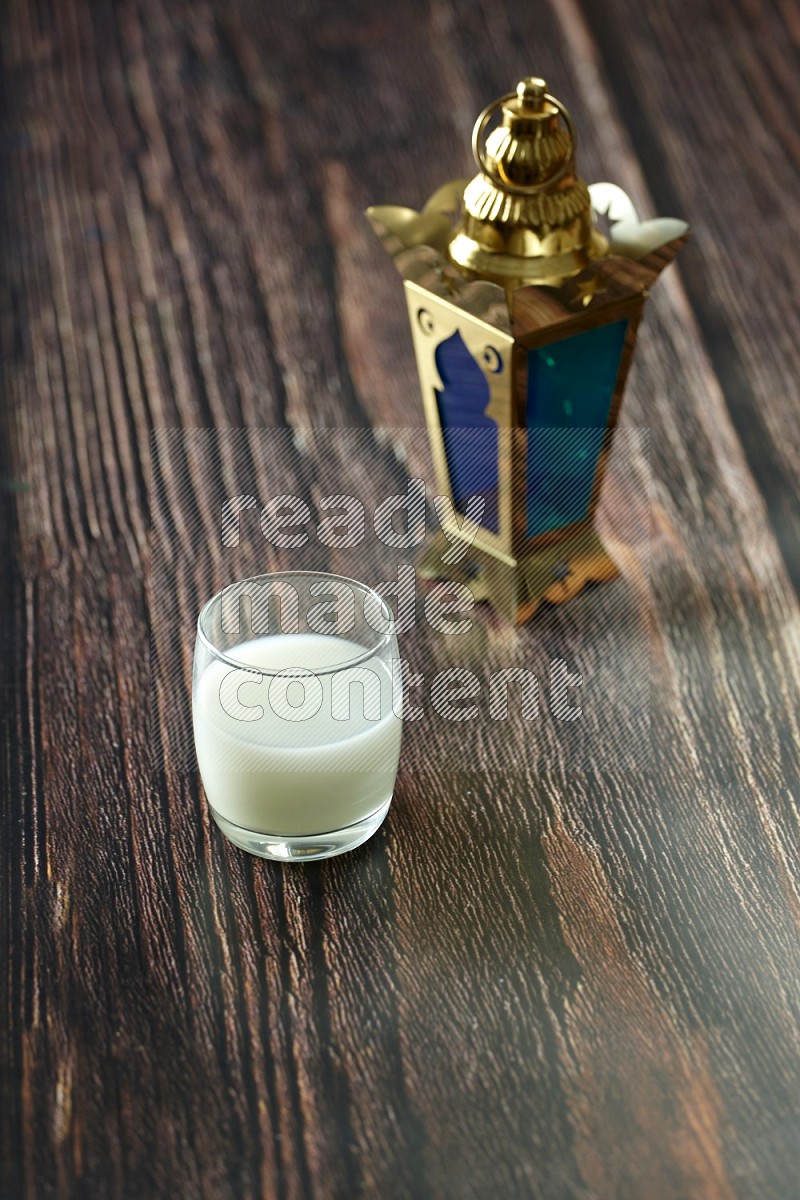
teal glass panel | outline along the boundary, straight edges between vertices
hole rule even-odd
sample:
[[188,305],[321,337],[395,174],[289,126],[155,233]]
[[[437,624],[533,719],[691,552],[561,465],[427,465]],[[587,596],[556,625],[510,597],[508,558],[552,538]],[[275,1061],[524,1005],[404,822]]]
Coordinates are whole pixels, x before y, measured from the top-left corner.
[[496,422],[485,414],[490,398],[489,384],[458,331],[438,345],[435,354],[436,367],[444,388],[437,392],[438,409],[455,508],[463,513],[471,496],[480,495],[485,500],[481,524],[493,532],[498,532],[498,432]]
[[624,319],[601,327],[591,329],[528,352],[527,415],[527,536],[534,537],[581,520],[588,512],[596,469],[616,383],[628,321]]

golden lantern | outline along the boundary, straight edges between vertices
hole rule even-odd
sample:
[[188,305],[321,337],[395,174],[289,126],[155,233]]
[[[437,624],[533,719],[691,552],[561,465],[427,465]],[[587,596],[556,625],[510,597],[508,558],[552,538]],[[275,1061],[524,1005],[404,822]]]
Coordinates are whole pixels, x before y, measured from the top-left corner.
[[[421,212],[397,206],[371,207],[366,214],[403,278],[438,489],[451,501],[454,516],[449,538],[465,535],[464,514],[474,519],[467,558],[451,568],[442,563],[445,534],[429,546],[422,564],[423,575],[458,578],[515,623],[527,621],[543,601],[559,603],[574,597],[587,583],[612,579],[618,572],[592,525],[647,290],[689,236],[687,223],[670,218],[640,222],[627,195],[613,184],[586,185],[575,172],[575,132],[568,112],[539,78],[525,78],[515,90],[484,108],[473,129],[473,152],[480,171],[473,179],[448,181],[430,199]],[[498,109],[502,120],[485,136]]]

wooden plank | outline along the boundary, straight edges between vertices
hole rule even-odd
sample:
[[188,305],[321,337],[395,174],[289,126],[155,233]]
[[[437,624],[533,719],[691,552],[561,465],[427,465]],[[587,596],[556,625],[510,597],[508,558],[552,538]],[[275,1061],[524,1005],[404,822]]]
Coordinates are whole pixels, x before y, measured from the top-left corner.
[[658,210],[681,212],[692,222],[697,235],[681,263],[681,277],[728,411],[770,517],[772,528],[796,591],[800,586],[796,466],[800,445],[798,410],[798,342],[797,289],[786,250],[798,221],[796,200],[798,92],[795,83],[799,64],[795,15],[789,6],[772,4],[728,4],[707,0],[690,11],[680,2],[660,5],[657,14],[634,4],[585,2],[583,19],[572,0],[557,8],[571,44],[574,67],[590,76],[600,66],[597,86],[608,90],[610,110],[625,123],[629,145]]

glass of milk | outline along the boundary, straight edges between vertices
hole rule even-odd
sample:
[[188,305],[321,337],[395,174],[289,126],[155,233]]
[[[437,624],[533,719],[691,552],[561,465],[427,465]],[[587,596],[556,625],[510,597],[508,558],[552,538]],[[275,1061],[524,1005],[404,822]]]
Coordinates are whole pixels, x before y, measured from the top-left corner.
[[353,849],[377,831],[390,807],[400,751],[402,690],[394,617],[386,602],[367,585],[339,576],[314,572],[286,572],[258,576],[231,584],[206,603],[198,619],[193,676],[193,722],[197,757],[205,792],[214,820],[233,844],[262,857],[285,861],[322,859]]

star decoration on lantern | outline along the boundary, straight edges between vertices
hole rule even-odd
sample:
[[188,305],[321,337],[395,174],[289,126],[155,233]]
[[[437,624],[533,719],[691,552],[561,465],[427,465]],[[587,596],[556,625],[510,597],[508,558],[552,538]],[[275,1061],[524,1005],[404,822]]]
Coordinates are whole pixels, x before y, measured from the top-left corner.
[[577,283],[576,288],[576,300],[580,300],[583,307],[588,307],[596,296],[606,293],[607,289],[602,285],[599,276],[594,276]]

